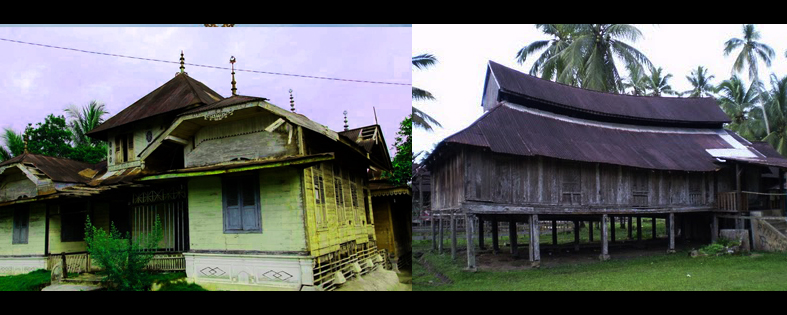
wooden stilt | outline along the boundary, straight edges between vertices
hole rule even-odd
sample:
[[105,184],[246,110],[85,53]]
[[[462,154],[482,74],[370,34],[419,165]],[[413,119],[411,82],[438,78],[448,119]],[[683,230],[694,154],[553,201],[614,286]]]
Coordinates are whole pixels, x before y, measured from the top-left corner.
[[615,217],[613,216],[609,216],[610,224],[611,237],[610,239],[611,243],[615,243],[615,235],[616,231],[615,224]]
[[499,251],[499,227],[498,220],[496,219],[492,219],[492,237],[493,251],[496,255]]
[[652,222],[652,239],[656,239],[657,237],[657,230],[656,225],[657,227],[657,222],[656,217],[653,217],[651,218]]
[[444,217],[444,213],[441,212],[439,218],[438,223],[439,221],[439,237],[438,250],[439,254],[443,254],[443,245],[444,241],[443,234],[443,229],[444,221],[443,223]]
[[601,226],[601,235],[602,251],[600,256],[600,260],[605,261],[609,259],[610,257],[608,251],[607,229],[608,219],[608,215],[603,213],[600,224]]
[[553,245],[557,245],[557,225],[556,220],[552,220],[552,243]]
[[[454,261],[456,259],[457,245],[457,235],[456,216],[452,211],[451,213],[450,219],[451,239],[451,257]],[[467,225],[468,222],[466,220],[466,225]],[[466,232],[468,231],[466,226]]]
[[593,231],[594,233],[593,223],[592,221],[588,221],[589,233],[589,241],[592,242],[593,242]]
[[669,244],[668,253],[675,253],[675,242],[674,225],[675,227],[674,220],[674,213],[669,213],[668,222],[668,232]]
[[579,221],[575,220],[573,223],[574,225],[574,249],[575,251],[579,251],[580,228]]
[[534,214],[530,216],[530,244],[529,244],[531,255],[530,259],[532,268],[538,268],[540,265],[540,226],[538,216]]
[[628,235],[627,239],[633,239],[632,232],[633,231],[632,218],[630,215],[628,218]]
[[465,215],[466,229],[467,256],[467,271],[476,271],[475,247],[473,242],[474,226],[474,216],[470,215]]
[[715,214],[716,213],[712,214],[711,229],[712,234],[711,237],[711,241],[715,243],[717,241],[719,230],[718,216]]
[[437,240],[437,230],[436,217],[433,213],[430,219],[430,220],[432,231],[432,240],[433,250],[437,252],[438,247]]
[[518,257],[517,240],[516,221],[509,221],[509,238],[511,245],[510,251],[513,257]]
[[637,216],[637,242],[641,242],[642,238],[642,220],[641,216]]
[[483,250],[485,249],[484,238],[484,223],[483,219],[479,216],[477,219],[478,223],[478,233],[479,245],[479,249]]

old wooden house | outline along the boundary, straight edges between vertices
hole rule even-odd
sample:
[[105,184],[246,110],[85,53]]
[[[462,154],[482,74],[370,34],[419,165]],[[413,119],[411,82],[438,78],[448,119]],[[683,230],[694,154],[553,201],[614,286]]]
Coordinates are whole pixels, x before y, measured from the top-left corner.
[[675,235],[708,242],[717,236],[719,227],[744,228],[742,215],[758,209],[784,209],[782,191],[787,160],[764,143],[751,143],[722,126],[730,121],[713,98],[676,98],[633,96],[590,91],[537,78],[489,61],[482,100],[483,115],[468,127],[442,140],[425,162],[431,174],[432,213],[442,213],[442,217],[463,216],[467,221],[468,268],[475,268],[474,237],[479,236],[479,246],[484,249],[484,221],[492,221],[493,248],[498,249],[498,222],[509,222],[511,253],[517,254],[517,221],[529,224],[529,258],[534,267],[540,263],[540,222],[574,221],[575,242],[579,240],[577,224],[582,221],[601,222],[601,259],[609,259],[607,223],[614,217],[634,217],[638,220],[661,218],[667,221],[668,251],[675,251]]
[[274,289],[289,290],[328,290],[380,268],[383,258],[378,254],[369,181],[366,176],[368,169],[389,170],[391,166],[380,127],[376,125],[360,128],[375,137],[376,142],[364,143],[370,136],[364,132],[349,138],[347,133],[336,132],[296,112],[293,100],[288,111],[270,103],[266,98],[237,95],[233,73],[233,95],[225,98],[184,72],[181,64],[181,73],[107,120],[87,135],[109,143],[108,160],[95,165],[29,154],[0,163],[0,273],[16,273],[49,267],[63,255],[67,256],[69,270],[92,269],[85,251],[84,226],[87,215],[96,226],[108,228],[110,223],[136,238],[150,230],[157,216],[164,227],[164,237],[150,268],[165,270],[185,270],[189,280],[208,288],[240,290]]

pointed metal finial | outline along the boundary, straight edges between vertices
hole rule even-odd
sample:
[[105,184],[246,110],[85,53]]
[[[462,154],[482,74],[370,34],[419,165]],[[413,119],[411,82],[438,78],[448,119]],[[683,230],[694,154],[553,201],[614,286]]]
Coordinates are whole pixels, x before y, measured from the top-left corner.
[[236,91],[237,91],[235,78],[234,77],[235,72],[234,71],[234,64],[236,61],[235,57],[233,56],[231,56],[230,62],[232,65],[232,82],[231,80],[232,88],[232,95],[235,96],[237,95]]
[[349,130],[348,127],[349,127],[348,125],[347,114],[348,112],[346,110],[343,112],[344,116],[344,129],[345,131]]
[[290,100],[291,110],[294,114],[295,112],[295,108],[294,99],[292,94],[293,90],[291,89],[289,89],[290,96]]
[[183,50],[181,51],[180,64],[180,73],[184,73],[185,68],[184,63],[185,60]]

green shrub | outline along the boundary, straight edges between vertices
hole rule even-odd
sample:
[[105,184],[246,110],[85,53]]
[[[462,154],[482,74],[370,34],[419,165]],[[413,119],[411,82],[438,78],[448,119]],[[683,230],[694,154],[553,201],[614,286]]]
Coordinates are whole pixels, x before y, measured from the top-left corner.
[[123,291],[139,291],[148,290],[151,284],[151,279],[144,269],[153,257],[156,249],[163,236],[161,224],[158,216],[157,216],[151,232],[141,236],[142,242],[132,240],[128,232],[124,237],[112,223],[109,232],[91,225],[89,216],[86,221],[85,234],[85,241],[87,245],[87,250],[93,260],[103,268],[102,273],[112,289]]
[[719,253],[722,253],[726,251],[726,247],[725,246],[718,243],[714,243],[705,246],[699,249],[700,252],[707,255],[715,255]]

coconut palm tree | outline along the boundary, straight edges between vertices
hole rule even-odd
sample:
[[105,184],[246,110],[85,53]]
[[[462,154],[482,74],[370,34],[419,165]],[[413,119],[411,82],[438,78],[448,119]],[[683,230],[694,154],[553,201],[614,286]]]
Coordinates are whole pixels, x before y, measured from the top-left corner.
[[85,134],[99,125],[104,121],[103,116],[109,113],[105,109],[105,104],[93,100],[88,104],[80,108],[73,104],[68,107],[65,111],[68,117],[68,123],[73,135],[73,140],[75,145],[87,144],[92,145],[98,145],[101,141],[87,137]]
[[[442,127],[440,123],[424,112],[418,109],[414,106],[412,106],[412,119],[413,123],[416,127],[420,127],[428,131],[433,129],[432,125]],[[430,54],[422,54],[417,56],[412,57],[412,66],[419,70],[422,70],[434,65],[437,61],[436,57]],[[412,86],[412,99],[416,101],[423,100],[435,100],[435,98],[430,92]]]
[[641,96],[646,95],[645,81],[647,76],[639,65],[632,65],[627,67],[629,71],[629,77],[622,82],[623,90],[631,89],[631,95]]
[[760,32],[755,30],[754,25],[748,24],[743,25],[744,39],[734,38],[729,39],[725,44],[724,55],[727,56],[735,49],[741,48],[733,65],[732,74],[740,73],[743,69],[745,63],[749,69],[748,74],[750,80],[758,80],[758,70],[757,66],[758,56],[769,68],[775,55],[774,50],[767,45],[757,42],[760,38]]
[[704,67],[698,66],[697,70],[692,70],[691,75],[686,77],[689,81],[693,87],[693,89],[684,92],[690,97],[710,97],[715,91],[715,87],[709,82],[715,77],[712,75],[708,76],[707,71]]
[[772,73],[771,78],[771,89],[767,93],[763,93],[763,100],[766,111],[770,120],[771,132],[762,140],[771,144],[781,155],[787,155],[787,75],[779,80],[776,75]]
[[646,91],[649,91],[648,96],[662,96],[662,94],[671,95],[677,95],[679,92],[674,91],[670,85],[666,81],[672,77],[671,73],[666,75],[667,76],[662,76],[663,69],[660,67],[657,69],[653,67],[650,67],[650,75],[645,78],[643,83]]
[[643,34],[635,27],[628,24],[581,24],[573,26],[574,35],[570,44],[558,54],[565,61],[565,67],[558,77],[558,81],[565,80],[569,76],[577,76],[582,88],[617,93],[624,90],[617,67],[615,59],[620,59],[626,67],[637,65],[650,67],[651,63],[647,57],[635,48],[623,42],[623,40],[637,41]]
[[[559,56],[560,52],[570,45],[575,28],[572,24],[536,24],[536,27],[553,38],[549,40],[542,40],[536,41],[522,48],[517,52],[516,59],[519,64],[526,62],[528,57],[535,54],[539,51],[543,50],[532,66],[529,73],[537,77],[540,73],[541,78],[549,80],[556,79],[565,68],[565,63]],[[569,77],[571,82],[558,82],[569,84],[575,84],[574,76]]]
[[5,144],[6,147],[0,146],[0,161],[4,161],[12,158],[16,156],[21,155],[24,151],[24,143],[22,135],[17,133],[12,129],[8,127],[6,127],[3,132],[0,136],[0,140],[1,138]]
[[750,141],[757,141],[770,132],[765,132],[763,125],[764,120],[762,108],[756,105],[759,99],[759,94],[761,83],[758,81],[753,81],[747,90],[743,83],[737,76],[733,76],[731,79],[723,81],[717,88],[717,92],[719,93],[718,100],[724,112],[730,117],[732,121],[727,127]]

